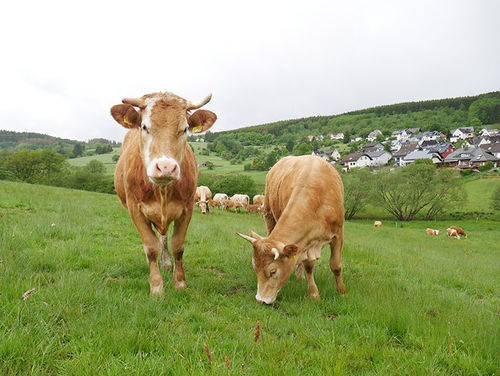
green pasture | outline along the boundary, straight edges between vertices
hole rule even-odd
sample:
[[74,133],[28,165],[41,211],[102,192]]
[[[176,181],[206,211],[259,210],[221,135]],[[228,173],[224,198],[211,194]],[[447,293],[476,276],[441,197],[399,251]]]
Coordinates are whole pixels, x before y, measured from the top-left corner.
[[[342,297],[335,291],[335,279],[328,266],[329,249],[318,259],[315,276],[322,300],[312,302],[307,296],[306,282],[291,277],[272,306],[261,305],[255,302],[256,279],[251,263],[251,245],[234,234],[252,229],[264,235],[266,227],[257,215],[225,213],[214,209],[207,217],[195,212],[187,236],[184,257],[188,290],[176,291],[173,287],[171,272],[163,271],[167,296],[161,299],[149,297],[148,268],[139,237],[128,215],[116,196],[50,187],[0,181],[0,375],[388,375],[496,375],[500,370],[500,270],[499,223],[488,221],[463,221],[454,223],[468,231],[468,239],[458,240],[441,235],[434,237],[425,235],[426,226],[445,231],[450,222],[422,222],[400,223],[384,220],[382,228],[374,228],[371,221],[346,222],[343,264],[347,293]],[[254,343],[254,336],[257,320],[261,326],[261,337]],[[33,287],[33,293],[24,301],[21,296]],[[204,351],[204,344],[211,351],[211,363]]]
[[100,154],[92,156],[87,156],[76,158],[69,159],[68,161],[71,165],[76,166],[80,166],[78,167],[84,166],[92,160],[97,160],[101,162],[105,165],[106,169],[106,173],[110,174],[114,174],[115,166],[116,168],[116,163],[112,159],[113,155],[120,154],[120,147],[115,147],[117,148],[113,148],[113,152],[111,153]]

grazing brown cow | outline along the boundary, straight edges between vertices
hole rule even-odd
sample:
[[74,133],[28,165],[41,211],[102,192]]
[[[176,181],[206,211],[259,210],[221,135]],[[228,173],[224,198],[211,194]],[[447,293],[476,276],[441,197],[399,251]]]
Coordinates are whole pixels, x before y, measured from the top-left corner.
[[209,209],[208,202],[212,197],[212,194],[210,190],[207,186],[200,186],[196,188],[196,191],[194,200],[196,204],[200,207],[201,211],[202,214],[206,214],[209,213]]
[[454,226],[450,226],[450,229],[452,229],[456,230],[457,234],[462,236],[466,238],[467,238],[467,235],[463,229],[459,227]]
[[223,201],[223,210],[228,211],[228,208],[232,208],[236,214],[238,212],[238,208],[241,207],[243,207],[239,204],[230,199]]
[[260,206],[259,204],[253,204],[251,205],[247,204],[243,204],[243,206],[249,216],[250,212],[254,212],[259,214],[259,210]]
[[254,195],[253,198],[253,204],[262,205],[264,204],[264,195]]
[[213,207],[211,208],[219,207],[221,206],[220,202],[215,200],[209,199],[208,202],[209,206]]
[[450,227],[450,228],[447,229],[447,236],[457,238],[455,239],[460,239],[460,235],[458,233],[455,229]]
[[309,296],[313,299],[319,298],[319,293],[313,277],[315,260],[320,257],[322,247],[329,242],[331,248],[330,267],[336,278],[337,290],[341,293],[346,292],[342,277],[341,259],[344,231],[343,185],[339,175],[330,164],[318,157],[310,156],[286,157],[275,164],[266,177],[264,216],[267,228],[267,237],[262,237],[251,230],[249,236],[238,233],[238,235],[251,242],[253,247],[252,264],[257,275],[258,288],[256,298],[258,302],[269,304],[274,302],[280,289],[284,286],[295,266],[303,265],[307,274],[308,290]]
[[428,228],[426,230],[426,234],[429,235],[438,236],[439,234],[439,230],[436,230]]
[[380,227],[382,226],[382,222],[380,221],[375,221],[374,223],[374,227]]
[[223,202],[228,199],[229,199],[228,195],[223,193],[216,193],[212,199],[219,202],[221,207],[223,206]]
[[[161,249],[161,266],[171,268],[171,262],[167,244],[167,234],[169,225],[174,221],[174,227],[171,243],[172,251],[175,261],[173,277],[175,288],[186,289],[185,275],[182,263],[185,236],[192,214],[198,171],[194,155],[191,148],[187,143],[187,130],[195,133],[207,131],[217,119],[216,114],[206,110],[199,110],[190,115],[190,110],[199,108],[210,101],[211,95],[207,96],[200,104],[194,104],[174,94],[165,92],[149,94],[137,99],[122,99],[123,104],[116,105],[111,108],[111,114],[118,123],[131,130],[125,135],[120,157],[115,170],[115,189],[122,203],[127,209],[139,233],[150,268],[150,290],[152,295],[159,296],[164,294],[163,282],[158,266],[158,257]],[[160,243],[154,231],[153,226],[160,235]]]

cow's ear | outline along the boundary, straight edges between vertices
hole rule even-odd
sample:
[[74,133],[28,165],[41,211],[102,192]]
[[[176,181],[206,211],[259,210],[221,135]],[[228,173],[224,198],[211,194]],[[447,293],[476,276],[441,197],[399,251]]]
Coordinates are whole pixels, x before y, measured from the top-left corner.
[[287,257],[290,258],[294,258],[298,252],[298,247],[294,244],[287,244],[283,249],[283,250],[282,254]]
[[201,133],[206,131],[214,124],[217,119],[216,114],[210,111],[206,110],[198,110],[191,115],[190,115],[188,119],[189,129],[192,133]]
[[134,128],[140,126],[140,114],[136,111],[132,105],[128,104],[120,104],[112,107],[110,111],[113,118],[121,125],[126,128]]

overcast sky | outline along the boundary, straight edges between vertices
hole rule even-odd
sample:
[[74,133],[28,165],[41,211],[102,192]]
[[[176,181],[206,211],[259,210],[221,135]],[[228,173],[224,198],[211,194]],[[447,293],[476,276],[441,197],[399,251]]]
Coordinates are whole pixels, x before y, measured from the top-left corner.
[[410,101],[474,95],[500,89],[500,1],[438,1],[289,1],[207,1],[59,1],[11,1],[2,3],[0,78],[0,129],[37,132],[65,138],[84,140],[99,137],[121,141],[126,131],[109,116],[109,108],[125,97],[137,97],[156,91],[170,91],[196,102],[212,91],[213,99],[205,108],[215,111],[219,118],[212,130],[223,130],[287,119],[319,115],[331,115],[373,106]]

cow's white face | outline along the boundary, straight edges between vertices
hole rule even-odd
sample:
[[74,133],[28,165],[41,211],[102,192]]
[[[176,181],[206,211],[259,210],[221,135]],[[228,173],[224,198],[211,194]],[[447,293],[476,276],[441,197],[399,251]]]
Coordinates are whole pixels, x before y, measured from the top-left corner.
[[207,214],[208,211],[209,213],[208,202],[209,201],[200,201],[199,200],[198,205],[200,208],[202,214]]
[[178,101],[168,101],[159,96],[145,99],[145,108],[141,110],[141,117],[140,144],[141,154],[148,177],[151,182],[157,184],[167,184],[180,179],[180,166],[183,160],[189,126],[187,120],[188,114]]
[[[123,99],[124,104],[116,105],[111,108],[111,113],[117,122],[127,128],[139,128],[140,136],[140,152],[149,179],[152,183],[165,185],[180,179],[181,173],[181,167],[187,140],[188,130],[197,133],[207,131],[216,120],[216,116],[212,111],[200,110],[191,115],[189,109],[199,107],[208,102],[212,96],[207,97],[200,105],[194,105],[188,101],[171,93],[155,93],[146,95],[138,99]],[[132,106],[139,107],[138,111]]]
[[296,263],[295,258],[298,251],[297,246],[292,244],[288,245],[265,238],[260,237],[257,233],[251,232],[254,237],[238,234],[239,235],[252,243],[253,249],[252,265],[257,275],[257,290],[256,299],[259,303],[272,304],[276,299],[278,293],[291,275]]

